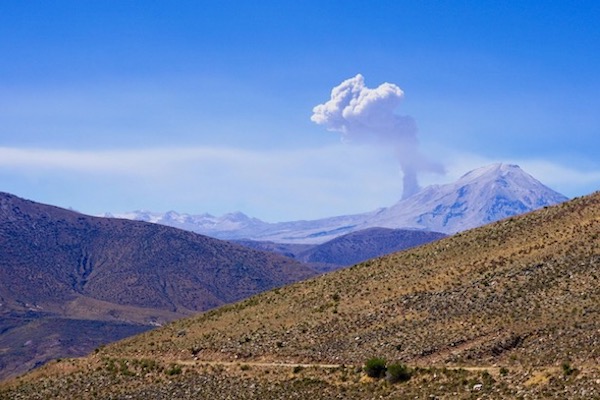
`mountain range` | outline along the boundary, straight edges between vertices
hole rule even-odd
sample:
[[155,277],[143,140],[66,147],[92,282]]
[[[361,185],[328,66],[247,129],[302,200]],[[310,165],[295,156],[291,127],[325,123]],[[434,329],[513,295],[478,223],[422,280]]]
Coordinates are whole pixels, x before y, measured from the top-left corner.
[[327,218],[317,220],[268,223],[239,212],[217,217],[207,214],[198,215],[180,214],[174,211],[159,213],[140,211],[114,215],[115,217],[147,221],[172,226],[222,239],[233,240],[246,239],[284,243],[323,243],[345,234],[375,227],[424,230],[451,234],[487,224],[494,221],[565,201],[566,197],[547,187],[515,165],[499,163],[487,166],[469,172],[451,184],[429,186],[389,207],[365,213]]
[[239,300],[266,290],[313,276],[317,273],[300,262],[269,252],[255,250],[232,243],[161,225],[135,221],[87,216],[71,211],[22,199],[6,193],[0,193],[0,378],[29,369],[53,358],[85,354],[98,346],[185,316]]
[[[600,399],[600,273],[600,192],[523,215],[512,217],[424,245],[253,296],[249,299],[181,320],[102,348],[86,358],[53,363],[0,387],[0,398],[105,398],[160,399],[164,398],[259,399],[263,398],[376,399],[420,398],[437,399]],[[390,374],[372,373],[377,365]]]
[[[307,278],[319,273],[332,270],[443,238],[445,234],[424,230],[426,224],[451,231],[460,227],[479,224],[561,201],[566,198],[547,188],[515,166],[498,164],[470,172],[453,184],[429,187],[391,207],[369,213],[318,220],[270,224],[237,213],[218,219],[207,216],[182,216],[172,212],[160,217],[188,228],[199,225],[223,236],[241,236],[252,233],[259,238],[278,239],[271,241],[242,240],[232,243],[162,225],[123,219],[93,217],[0,193],[0,373],[0,378],[37,366],[53,358],[83,354],[98,346],[151,328],[175,319],[239,300],[268,289]],[[157,216],[146,213],[141,218],[161,223]],[[398,224],[406,224],[410,229],[391,229]]]
[[54,358],[82,355],[99,346],[160,325],[166,322],[248,297],[259,292],[378,256],[439,239],[445,235],[425,231],[374,229],[349,234],[320,245],[286,244],[244,241],[237,244],[170,227],[138,221],[88,216],[71,211],[22,199],[6,193],[0,193],[0,355],[0,379],[36,367]]

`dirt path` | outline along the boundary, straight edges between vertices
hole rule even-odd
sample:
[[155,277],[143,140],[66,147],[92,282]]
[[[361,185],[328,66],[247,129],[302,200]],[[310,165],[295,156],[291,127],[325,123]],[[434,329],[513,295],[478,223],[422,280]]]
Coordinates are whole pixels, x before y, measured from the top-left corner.
[[321,364],[299,363],[270,362],[237,361],[234,362],[230,361],[214,361],[192,360],[178,360],[176,363],[180,365],[193,366],[210,365],[233,366],[244,365],[258,367],[266,367],[289,368],[299,367],[306,368],[312,368],[335,369],[342,367],[342,364]]
[[[356,365],[311,363],[297,363],[275,362],[245,361],[216,361],[194,360],[179,360],[175,363],[185,366],[200,366],[204,365],[225,366],[238,366],[245,365],[251,367],[285,368],[297,368],[336,369],[346,367],[355,368]],[[500,367],[491,366],[487,367],[481,366],[439,366],[439,368],[445,368],[451,370],[458,370],[462,369],[468,371],[488,371],[490,374],[495,375],[499,374]],[[435,365],[430,365],[429,368],[435,368]]]
[[[358,367],[357,365],[349,364],[304,363],[253,361],[220,361],[198,360],[179,360],[175,362],[181,366],[200,367],[209,365],[212,366],[235,367],[246,366],[254,368],[273,368],[285,370],[295,368],[312,369],[328,369],[333,370],[343,368],[349,368],[354,369]],[[481,372],[486,371],[493,376],[499,376],[501,368],[497,366],[460,366],[434,365],[423,365],[420,363],[412,366],[419,366],[423,368],[454,370],[463,370],[471,372]],[[533,374],[536,376],[546,374],[550,371],[559,371],[559,368],[555,366],[541,366],[534,369]],[[578,365],[577,369],[581,372],[597,371],[600,367],[597,365]]]

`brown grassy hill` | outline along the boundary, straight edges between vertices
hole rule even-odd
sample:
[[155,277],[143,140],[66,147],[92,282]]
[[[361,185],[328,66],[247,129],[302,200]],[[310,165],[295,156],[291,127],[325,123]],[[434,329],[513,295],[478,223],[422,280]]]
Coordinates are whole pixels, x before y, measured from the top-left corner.
[[[49,366],[0,392],[8,398],[56,397],[92,386],[95,394],[109,398],[155,398],[209,396],[216,399],[227,398],[440,398],[449,399],[558,398],[589,399],[600,398],[600,193],[595,194],[519,217],[515,217],[429,244],[262,294],[236,304],[223,307],[108,346],[87,359]],[[357,368],[374,355],[418,367],[409,383],[395,385],[365,377]]]
[[[314,271],[295,261],[270,253],[252,250],[231,243],[168,227],[135,221],[90,217],[70,211],[29,201],[0,192],[0,356],[0,377],[12,371],[35,365],[50,358],[85,354],[96,346],[149,328],[173,319],[242,299],[262,291],[315,275]],[[75,338],[77,331],[94,333]]]

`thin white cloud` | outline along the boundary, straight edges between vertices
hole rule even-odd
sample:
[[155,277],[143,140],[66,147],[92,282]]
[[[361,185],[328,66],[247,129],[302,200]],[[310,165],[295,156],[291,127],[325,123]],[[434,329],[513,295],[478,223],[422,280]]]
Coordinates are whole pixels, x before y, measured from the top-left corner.
[[[100,200],[97,195],[83,206],[75,203],[63,201],[57,205],[70,205],[84,212],[127,211],[132,207],[199,213],[204,212],[220,213],[240,210],[252,215],[270,220],[320,217],[368,210],[393,203],[399,198],[401,191],[401,177],[393,157],[383,159],[377,150],[366,147],[351,147],[338,144],[328,147],[305,149],[262,151],[212,147],[136,149],[100,151],[55,150],[0,147],[0,172],[16,180],[20,175],[37,184],[44,182],[51,187],[61,187],[65,197],[77,187],[82,192],[97,192],[104,188],[102,196],[108,204],[92,205]],[[115,206],[113,199],[127,201],[121,206]],[[78,192],[77,197],[85,196]]]
[[[524,160],[520,161],[520,165],[531,174],[544,183],[552,187],[560,187],[567,193],[586,194],[592,191],[600,189],[600,170],[590,170],[584,171],[568,166],[558,164],[542,160],[534,160]],[[590,188],[585,191],[577,190],[582,187]],[[515,163],[519,163],[518,159]]]
[[70,171],[80,173],[88,173],[109,175],[120,174],[135,176],[146,176],[167,175],[179,172],[184,172],[186,166],[191,163],[208,165],[228,164],[233,166],[245,163],[251,164],[262,163],[264,159],[259,153],[228,148],[210,148],[206,147],[109,150],[88,151],[82,150],[41,149],[0,147],[0,167],[36,171],[43,174],[58,170]]
[[[0,147],[0,176],[4,190],[36,200],[62,206],[71,206],[86,213],[120,212],[143,208],[158,211],[176,210],[182,212],[220,214],[239,210],[256,217],[271,221],[315,218],[369,211],[391,205],[400,199],[402,191],[402,177],[393,154],[385,159],[375,147],[337,144],[327,147],[304,149],[262,151],[212,147],[131,149],[92,151],[38,149]],[[444,177],[434,174],[422,176],[425,184],[445,183],[456,179],[470,170],[495,162],[507,162],[519,165],[543,183],[568,196],[587,194],[600,188],[600,171],[580,169],[554,162],[531,159],[495,159],[447,151],[437,158],[447,166],[448,174]]]

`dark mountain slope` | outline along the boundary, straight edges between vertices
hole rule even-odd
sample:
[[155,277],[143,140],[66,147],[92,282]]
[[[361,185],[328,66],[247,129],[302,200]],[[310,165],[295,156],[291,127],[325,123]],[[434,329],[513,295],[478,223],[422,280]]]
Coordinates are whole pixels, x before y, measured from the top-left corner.
[[313,247],[298,254],[296,259],[309,263],[315,263],[329,265],[331,270],[344,266],[350,266],[367,260],[403,250],[441,239],[447,235],[436,232],[400,229],[378,228],[370,228],[338,237],[320,245]]
[[244,240],[233,241],[247,247],[278,253],[306,263],[314,269],[322,272],[326,272],[353,265],[363,261],[431,242],[447,236],[443,233],[404,229],[370,228],[340,236],[322,244],[312,244],[281,243]]
[[[22,319],[13,327],[7,326],[4,335],[35,318],[73,318],[136,325],[138,331],[172,319],[241,299],[265,290],[312,276],[314,271],[293,260],[270,253],[252,250],[234,244],[163,226],[135,221],[90,217],[70,211],[29,201],[0,192],[0,321]],[[120,334],[111,335],[109,330],[102,343],[124,336]],[[64,346],[66,352],[63,356],[83,353],[70,351]],[[10,347],[1,351],[8,354],[16,350]]]

